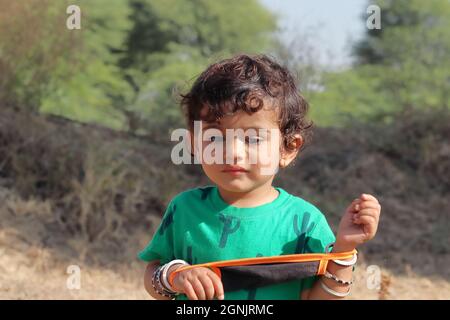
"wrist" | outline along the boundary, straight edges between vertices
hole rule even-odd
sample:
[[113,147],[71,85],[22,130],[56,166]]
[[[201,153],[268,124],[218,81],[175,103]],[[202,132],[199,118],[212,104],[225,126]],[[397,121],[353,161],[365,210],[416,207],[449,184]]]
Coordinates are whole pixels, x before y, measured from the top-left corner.
[[170,291],[163,285],[161,277],[162,277],[163,265],[159,265],[154,271],[152,276],[151,283],[154,292],[160,296],[164,296],[166,298],[172,299],[175,297],[173,292]]
[[355,245],[343,243],[338,241],[337,240],[333,246],[332,252],[336,253],[343,252],[347,252],[352,251],[357,248],[356,247]]
[[[171,266],[170,266],[167,272],[167,278],[168,280],[171,274],[171,273],[175,271],[185,265],[181,263],[177,263],[179,264],[175,264]],[[176,291],[177,292],[182,293],[175,285],[175,281],[176,275],[175,278],[173,280],[173,284],[172,289]]]
[[167,276],[169,277],[171,273],[175,271],[184,265],[180,263],[181,264],[176,264],[172,266],[168,269]]

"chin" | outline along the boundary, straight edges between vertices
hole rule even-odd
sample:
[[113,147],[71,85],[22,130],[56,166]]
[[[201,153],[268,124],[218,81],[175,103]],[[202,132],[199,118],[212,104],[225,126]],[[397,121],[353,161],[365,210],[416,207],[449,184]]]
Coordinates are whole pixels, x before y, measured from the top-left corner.
[[226,190],[230,192],[246,192],[250,191],[255,187],[243,181],[235,180],[233,181],[221,181],[220,183],[216,182],[217,185]]

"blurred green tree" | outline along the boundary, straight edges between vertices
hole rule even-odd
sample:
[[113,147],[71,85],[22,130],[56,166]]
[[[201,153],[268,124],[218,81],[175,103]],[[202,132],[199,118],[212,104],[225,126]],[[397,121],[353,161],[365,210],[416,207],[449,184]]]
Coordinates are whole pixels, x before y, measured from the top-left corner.
[[272,46],[272,34],[276,27],[275,17],[255,0],[248,1],[174,0],[131,0],[132,15],[133,27],[126,40],[126,49],[120,63],[124,76],[134,89],[135,95],[128,107],[129,114],[133,116],[135,126],[132,130],[160,132],[165,136],[168,131],[183,125],[180,109],[176,106],[178,92],[187,90],[191,80],[197,75],[210,63],[217,59],[224,58],[236,52],[259,52]]
[[365,38],[355,46],[355,54],[359,64],[368,64],[378,67],[372,76],[382,77],[384,93],[392,100],[394,105],[401,108],[409,107],[422,108],[448,108],[450,100],[450,2],[445,0],[423,1],[416,0],[410,1],[403,0],[397,1],[380,0],[375,2],[380,7],[382,14],[382,28],[378,30],[368,30]]
[[381,29],[367,30],[365,37],[354,46],[356,62],[352,69],[339,72],[326,73],[323,77],[323,87],[321,91],[311,92],[311,102],[313,106],[313,116],[318,123],[328,125],[343,125],[346,113],[370,121],[388,121],[393,113],[412,108],[450,108],[450,3],[446,0],[425,1],[413,0],[379,0],[370,2],[379,6],[381,10]]
[[81,44],[75,49],[77,60],[69,81],[63,82],[55,81],[52,93],[45,98],[40,111],[57,114],[83,121],[95,121],[115,128],[128,130],[137,133],[161,132],[166,138],[166,132],[183,124],[180,110],[177,106],[176,92],[187,90],[189,83],[203,68],[214,60],[240,51],[249,52],[258,52],[271,46],[272,40],[272,32],[277,28],[274,16],[255,0],[248,1],[172,0],[134,0],[109,2],[102,0],[92,1],[81,0],[73,2],[82,8],[82,29],[78,31],[78,38]]
[[[132,89],[123,78],[122,71],[119,65],[120,56],[118,52],[125,49],[124,43],[127,35],[133,26],[129,18],[131,11],[127,1],[89,0],[78,0],[69,3],[79,5],[81,12],[81,30],[67,30],[64,23],[61,27],[75,38],[72,48],[72,59],[67,59],[58,66],[62,69],[59,73],[65,75],[63,79],[55,75],[49,85],[51,92],[42,99],[40,111],[66,117],[85,122],[95,122],[118,129],[123,129],[125,118],[124,114],[116,106],[115,93],[120,92],[123,100],[132,98]],[[61,12],[68,18],[65,9]]]
[[63,76],[59,73],[62,60],[70,60],[72,45],[77,45],[72,34],[65,32],[65,19],[64,15],[66,8],[63,2],[54,2],[47,0],[12,1],[0,0],[0,107],[6,106],[33,111],[37,111],[43,98],[49,91],[48,83],[56,76]]

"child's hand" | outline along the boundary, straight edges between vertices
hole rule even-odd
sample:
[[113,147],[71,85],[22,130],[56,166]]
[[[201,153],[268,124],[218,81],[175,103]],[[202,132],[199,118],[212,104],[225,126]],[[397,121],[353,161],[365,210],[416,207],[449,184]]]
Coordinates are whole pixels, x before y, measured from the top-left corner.
[[346,210],[344,215],[341,220],[339,227],[335,245],[334,246],[335,251],[351,251],[359,245],[371,239],[375,236],[378,226],[381,209],[381,207],[378,201],[374,196],[367,194],[362,194],[359,198],[355,199]]
[[173,286],[176,291],[186,294],[189,300],[213,300],[215,296],[220,300],[224,300],[224,292],[223,285],[220,278],[215,273],[209,269],[204,267],[197,267],[192,269],[181,271],[176,275],[173,281]]

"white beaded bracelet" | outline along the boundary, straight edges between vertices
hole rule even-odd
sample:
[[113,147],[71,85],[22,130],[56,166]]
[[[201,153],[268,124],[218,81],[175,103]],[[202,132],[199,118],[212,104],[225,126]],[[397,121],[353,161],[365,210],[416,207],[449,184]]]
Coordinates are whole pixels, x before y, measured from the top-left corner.
[[351,290],[351,287],[349,287],[348,291],[343,293],[335,291],[330,288],[320,279],[319,281],[321,286],[323,290],[332,295],[339,297],[345,297],[349,295]]
[[152,278],[152,286],[155,292],[163,296],[168,297],[173,299],[175,296],[175,294],[170,292],[166,290],[162,284],[160,279],[161,271],[161,266],[159,266],[154,272]]
[[340,279],[336,276],[335,275],[330,273],[326,270],[324,276],[324,277],[335,281],[342,284],[347,285],[352,285],[353,283],[353,277],[352,280],[348,281]]

